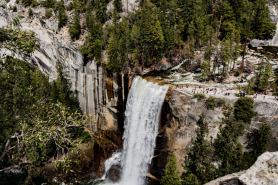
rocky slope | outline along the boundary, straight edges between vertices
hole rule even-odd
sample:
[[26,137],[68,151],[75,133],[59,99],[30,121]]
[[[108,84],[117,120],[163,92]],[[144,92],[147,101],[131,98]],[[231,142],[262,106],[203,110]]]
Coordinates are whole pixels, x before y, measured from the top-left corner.
[[260,156],[252,167],[245,171],[225,176],[205,184],[206,185],[263,185],[261,184],[269,185],[274,185],[278,184],[278,152],[266,152]]

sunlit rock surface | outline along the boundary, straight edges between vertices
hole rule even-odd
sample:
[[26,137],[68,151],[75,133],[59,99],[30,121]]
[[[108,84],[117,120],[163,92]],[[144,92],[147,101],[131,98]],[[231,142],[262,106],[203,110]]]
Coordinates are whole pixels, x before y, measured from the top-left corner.
[[252,167],[251,166],[248,170],[229,175],[220,178],[210,182],[204,185],[277,185],[278,183],[278,152],[266,152],[260,156]]

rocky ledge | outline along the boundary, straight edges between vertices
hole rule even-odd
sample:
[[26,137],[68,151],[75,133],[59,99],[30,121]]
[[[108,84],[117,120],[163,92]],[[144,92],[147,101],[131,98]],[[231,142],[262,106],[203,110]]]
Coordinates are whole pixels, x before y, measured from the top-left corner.
[[278,183],[278,152],[266,152],[260,156],[252,167],[245,171],[225,176],[205,184],[206,185],[277,185]]

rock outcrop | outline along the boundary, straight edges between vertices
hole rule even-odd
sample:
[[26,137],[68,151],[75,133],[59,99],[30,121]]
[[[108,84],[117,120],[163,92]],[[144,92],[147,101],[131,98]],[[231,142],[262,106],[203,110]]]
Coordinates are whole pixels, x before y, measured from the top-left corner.
[[260,156],[252,167],[245,171],[225,176],[205,184],[206,185],[277,185],[278,183],[278,152],[272,152],[274,153],[266,152]]

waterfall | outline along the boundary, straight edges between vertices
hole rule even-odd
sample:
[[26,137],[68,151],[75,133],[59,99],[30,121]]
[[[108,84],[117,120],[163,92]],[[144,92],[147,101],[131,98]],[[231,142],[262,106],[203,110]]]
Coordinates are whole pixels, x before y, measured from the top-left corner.
[[107,172],[111,166],[121,164],[122,170],[121,178],[120,182],[113,185],[144,185],[147,174],[153,157],[156,139],[158,132],[158,125],[162,106],[169,86],[161,86],[145,80],[138,76],[133,81],[128,97],[126,107],[123,139],[124,141],[122,152],[115,152],[112,157],[105,162],[105,173],[101,179],[105,181],[105,185],[111,185],[111,182],[105,178]]
[[149,164],[151,163],[154,151],[155,146],[155,142],[158,131],[158,124],[160,116],[161,109],[164,101],[168,86],[160,86],[151,82],[145,80],[140,77],[136,77],[133,81],[128,97],[127,102],[125,114],[125,120],[124,127],[125,129],[123,137],[124,143],[122,155],[122,169],[123,173],[120,185],[145,185],[145,178],[148,172],[149,168]]

